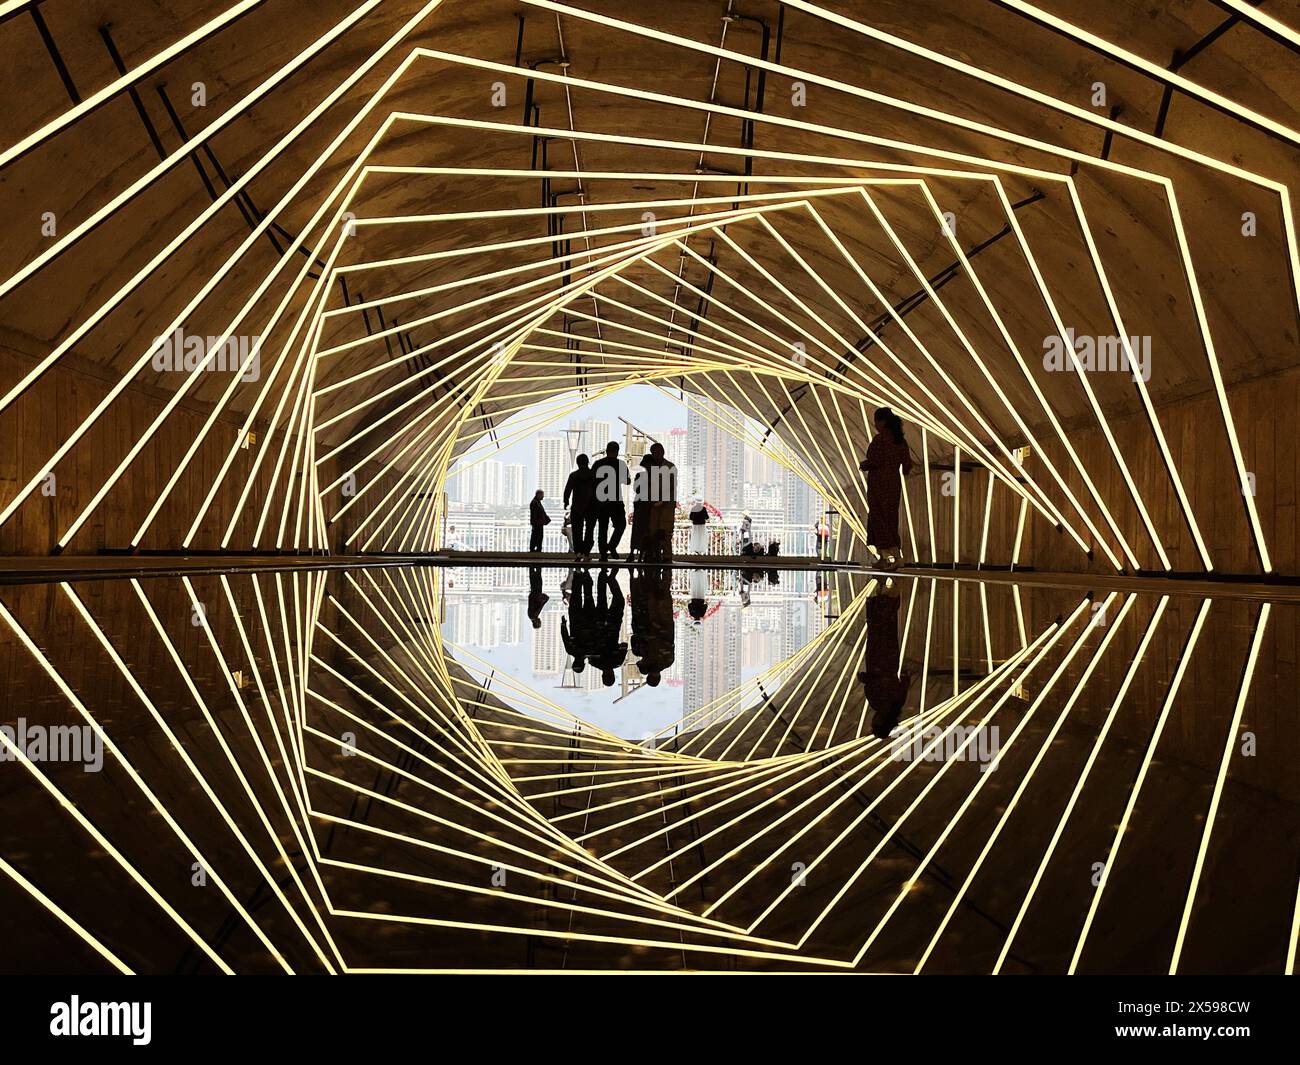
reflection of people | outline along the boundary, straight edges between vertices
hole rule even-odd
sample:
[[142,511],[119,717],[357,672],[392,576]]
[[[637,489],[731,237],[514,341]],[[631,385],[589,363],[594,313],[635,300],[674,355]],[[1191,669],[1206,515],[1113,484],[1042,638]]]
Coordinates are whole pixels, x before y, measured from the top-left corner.
[[572,549],[576,554],[589,555],[592,549],[597,518],[596,493],[596,475],[589,467],[589,457],[585,454],[579,454],[576,458],[576,469],[570,473],[563,491],[563,503],[569,509],[572,532]]
[[873,713],[871,722],[872,734],[883,739],[888,737],[900,719],[912,678],[908,669],[899,670],[900,649],[898,629],[899,597],[892,588],[886,587],[868,597],[865,607],[867,630],[863,669],[858,676],[864,687],[864,696]]
[[710,590],[710,571],[700,567],[690,569],[688,580],[690,598],[708,598]]
[[571,593],[569,599],[568,617],[561,620],[561,637],[566,653],[572,658],[572,670],[576,675],[584,671],[587,659],[592,653],[597,641],[597,612],[593,601],[592,580],[590,573],[585,570],[575,570],[571,576]]
[[672,571],[665,567],[641,568],[633,576],[631,584],[632,606],[632,622],[631,645],[633,653],[639,657],[638,667],[649,686],[656,686],[660,683],[662,675],[674,662],[674,628],[671,583]]
[[542,571],[540,567],[529,567],[529,591],[527,615],[534,629],[541,629],[540,615],[549,598],[542,590]]
[[888,407],[880,407],[873,413],[876,432],[860,465],[867,475],[868,544],[876,550],[884,568],[895,569],[901,562],[899,526],[899,507],[902,490],[901,472],[904,477],[912,471],[912,462],[901,419]]
[[751,605],[751,574],[746,570],[743,569],[738,572],[738,590],[741,608],[745,608]]
[[623,497],[623,486],[630,483],[630,477],[626,463],[618,457],[620,445],[611,441],[606,448],[606,455],[591,466],[595,481],[595,494],[600,556],[603,561],[608,557],[618,558],[617,547],[626,526],[625,504]]
[[529,517],[531,530],[529,548],[529,553],[536,553],[542,550],[544,528],[551,520],[543,505],[544,492],[538,488],[529,506]]
[[615,684],[615,670],[622,666],[626,658],[628,645],[620,640],[625,601],[617,579],[617,572],[600,569],[595,615],[595,642],[593,652],[589,657],[593,667],[600,669],[603,683],[607,687]]

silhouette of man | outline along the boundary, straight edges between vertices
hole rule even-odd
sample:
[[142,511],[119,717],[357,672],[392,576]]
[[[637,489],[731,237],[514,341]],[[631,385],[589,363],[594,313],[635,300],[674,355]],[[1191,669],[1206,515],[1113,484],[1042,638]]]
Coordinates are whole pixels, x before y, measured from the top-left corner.
[[617,548],[626,525],[626,513],[622,487],[631,483],[629,471],[626,463],[619,458],[619,446],[615,441],[607,444],[605,456],[591,466],[596,485],[596,511],[598,523],[600,557],[603,561],[608,557],[618,558]]
[[598,638],[598,619],[593,597],[592,578],[587,570],[576,570],[572,575],[572,584],[569,602],[568,617],[561,620],[561,637],[566,653],[572,658],[572,670],[576,675],[584,671],[587,659],[594,651]]
[[638,667],[649,686],[658,686],[662,677],[662,673],[671,667],[675,659],[673,610],[671,586],[672,571],[666,567],[641,568],[633,577],[631,585],[632,603],[632,623],[631,648],[639,659]]
[[579,454],[576,458],[577,469],[571,472],[566,482],[563,493],[563,504],[569,510],[574,552],[578,555],[591,555],[597,519],[596,494],[596,475],[589,466],[589,457],[585,454]]
[[642,558],[658,561],[670,559],[672,554],[672,537],[676,511],[677,467],[666,458],[664,446],[655,441],[642,461],[645,477],[646,527],[643,531]]
[[542,572],[540,567],[529,567],[529,591],[527,615],[534,629],[541,629],[540,615],[549,598],[542,590]]
[[622,666],[626,658],[628,645],[620,640],[625,601],[617,579],[616,571],[612,574],[605,569],[601,569],[598,582],[595,633],[595,651],[589,656],[592,666],[601,670],[602,682],[607,688],[615,683],[615,670]]
[[529,553],[537,553],[542,551],[544,529],[545,525],[550,523],[550,518],[543,505],[544,492],[539,488],[530,502],[529,510],[531,530],[529,548]]

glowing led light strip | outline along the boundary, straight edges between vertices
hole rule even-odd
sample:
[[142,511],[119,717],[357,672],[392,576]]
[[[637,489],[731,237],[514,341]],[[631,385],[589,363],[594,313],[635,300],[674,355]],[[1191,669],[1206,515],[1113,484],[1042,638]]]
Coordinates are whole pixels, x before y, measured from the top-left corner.
[[1067,971],[1071,975],[1075,974],[1093,922],[1116,861],[1123,839],[1158,744],[1178,693],[1213,600],[1207,599],[1202,602],[1172,678],[1159,716],[1147,745],[1137,776],[1131,790],[1089,907]]
[[[182,931],[203,954],[226,975],[233,975],[233,970],[228,965],[165,898],[143,876],[73,803],[64,796],[18,745],[12,742],[4,731],[0,731],[0,744],[13,760],[19,761],[31,772],[60,807],[68,812]],[[20,641],[72,705],[80,711],[81,702],[4,604],[0,601],[0,615]],[[101,727],[91,716],[82,713],[108,749],[120,758],[115,746],[111,746]]]
[[[29,263],[0,284],[0,298],[17,287],[175,166],[189,158],[197,149],[316,55],[353,28],[379,5],[380,0],[367,0],[218,118],[188,139],[181,148],[167,157]],[[358,70],[272,150],[256,162],[174,239],[160,257],[155,257],[135,278],[142,279],[164,258],[170,255],[182,241],[229,202],[294,138],[365,72]],[[16,392],[26,387],[25,382],[0,401],[0,411],[7,407]],[[433,0],[419,16],[408,24],[408,28],[443,1]],[[96,315],[114,305],[125,292],[119,291]],[[367,62],[366,70],[382,57],[383,51],[374,53]],[[272,211],[262,225],[269,225],[276,212]],[[37,369],[42,371],[46,363],[44,359]],[[34,378],[35,370],[25,381]],[[388,47],[396,46],[395,38]]]
[[[600,23],[609,27],[675,44],[688,49],[723,54],[745,64],[772,70],[781,73],[806,78],[820,84],[826,84],[838,91],[902,107],[915,113],[939,118],[960,126],[1038,148],[1077,161],[1114,169],[1118,172],[1133,174],[1149,180],[1159,180],[1172,195],[1172,184],[1166,179],[1154,179],[1148,174],[1115,164],[1105,160],[1096,160],[1078,153],[1062,149],[977,123],[966,121],[950,115],[898,101],[811,74],[734,53],[724,53],[718,49],[669,34],[633,24],[543,0],[527,0],[529,4],[557,11],[562,11],[575,17]],[[1295,237],[1290,219],[1289,196],[1285,186],[1204,156],[1188,152],[1159,139],[1147,137],[1138,131],[1118,125],[1117,132],[1149,141],[1162,150],[1190,158],[1271,189],[1281,197],[1287,221],[1286,233],[1292,265],[1293,279],[1297,287],[1297,299],[1300,306],[1300,259],[1296,250]],[[917,51],[954,69],[962,70],[1009,89],[1031,97],[1091,122],[1102,125],[1108,125],[1106,121],[1079,109],[1002,79],[995,78],[967,65],[956,63],[928,50],[912,48]],[[1271,571],[1252,500],[1248,499],[1247,507],[1265,571]],[[829,14],[810,5],[798,4],[803,8],[835,20],[848,27],[870,35],[874,32],[861,24]],[[1217,389],[1219,386],[1216,361],[1213,354],[1207,326],[1202,329],[1209,351]],[[1230,416],[1226,409],[1226,397],[1221,395],[1221,405],[1230,424]],[[1189,268],[1189,277],[1194,278],[1190,271],[1190,258],[1184,249],[1185,268]],[[1230,430],[1230,438],[1236,454],[1235,431]],[[1193,291],[1199,304],[1199,296],[1193,279]],[[1176,209],[1171,200],[1171,215],[1177,216]],[[904,46],[894,38],[889,42]],[[944,154],[932,150],[930,154]],[[1002,169],[1015,169],[1003,165]],[[1242,465],[1239,460],[1239,473]],[[762,120],[773,120],[769,117]]]
[[[96,92],[7,149],[0,153],[0,168],[8,165],[40,143],[72,125],[82,117],[147,76],[206,38],[261,4],[264,0],[241,0],[230,8]],[[11,9],[24,6],[16,3]]]
[[[1124,48],[1118,43],[1105,39],[1023,0],[997,0],[1000,4],[1032,19],[1043,23],[1085,44],[1101,49],[1103,53],[1140,70],[1144,73],[1195,98],[1223,109],[1233,116],[1239,116],[1294,144],[1300,144],[1300,133],[1293,129],[1245,106],[1238,100],[1229,99],[1182,75],[1173,70],[1161,67]],[[1263,24],[1263,16],[1241,4],[1232,4],[1240,15],[1250,11],[1252,19]],[[1276,19],[1270,19],[1270,28],[1282,26]]]
[[[1001,835],[1018,803],[1025,793],[1074,706],[1085,690],[1092,675],[1101,662],[1137,597],[1132,592],[1127,598],[1070,694],[1045,736],[1032,762],[1025,771],[993,830],[968,872],[945,914],[915,966],[914,973],[920,974],[970,887]],[[1119,595],[1113,592],[1104,602],[1101,609],[1106,611]],[[1043,699],[1052,681],[1037,698],[1036,702]],[[915,885],[920,869],[908,882]],[[948,823],[951,828],[962,810]]]
[[0,855],[0,871],[7,875],[73,932],[84,942],[105,959],[122,975],[135,975],[132,971],[122,960],[43,892]]
[[[856,784],[841,792],[834,802],[828,805],[824,803],[825,796],[840,786],[840,781],[834,782],[796,808],[761,830],[754,838],[758,838],[777,828],[806,805],[815,802],[819,803],[818,815],[785,841],[765,859],[754,864],[753,868],[703,911],[706,916],[715,911],[781,853],[831,815],[838,807],[851,800],[861,785],[885,769],[884,762]],[[807,865],[806,872],[811,872],[816,864],[833,851],[890,791],[909,775],[924,759],[924,755],[950,731],[951,725],[923,751],[921,759],[915,759],[863,810],[862,814],[833,840],[814,861]],[[1039,651],[1039,644],[1046,644],[1039,655],[1051,647],[1049,639],[1060,628],[1053,626],[1039,636],[1032,647],[1017,653],[1003,668],[1008,673],[1033,651]],[[973,687],[953,701],[955,710],[964,709],[966,704],[973,705],[973,700],[984,689]],[[749,926],[751,930],[757,927],[771,910],[794,888],[793,884],[767,907]]]
[[[896,818],[868,856],[846,879],[843,885],[801,936],[800,945],[805,944],[839,901],[840,901],[917,808],[974,741],[977,734],[989,727],[989,723],[1016,689],[1012,684],[955,749],[953,758],[943,758],[941,767],[933,774],[902,814]],[[1020,674],[1016,682],[1016,686],[1036,668],[1089,604],[1085,598],[1066,620],[1050,631],[1052,635],[1032,661]],[[901,891],[892,906],[880,920],[854,957],[853,962],[857,966],[905,895]],[[903,773],[873,801],[871,809],[917,765],[925,761],[927,755],[943,741],[943,736],[936,738],[922,753],[920,759],[914,759]],[[756,928],[790,893],[786,889],[774,900],[755,923]],[[968,795],[967,804],[991,774],[985,772]],[[854,828],[865,819],[865,811],[853,823]],[[1027,719],[1027,715],[1017,724],[1017,732]],[[928,863],[927,855],[919,868]],[[966,808],[964,803],[958,814]]]
[[1228,729],[1223,752],[1210,803],[1205,817],[1196,859],[1169,968],[1169,975],[1176,975],[1197,891],[1203,871],[1205,859],[1227,776],[1233,751],[1239,740],[1240,726],[1272,607],[1272,603],[1264,602],[1260,608],[1253,637],[1246,659],[1232,718]]
[[1105,719],[1097,734],[1087,759],[1074,786],[1005,939],[992,971],[992,975],[998,975],[1006,961],[1024,918],[1032,903],[1041,881],[1080,797],[1132,683],[1140,667],[1146,660],[1147,652],[1169,602],[1169,596],[1162,596],[1149,620],[1143,636],[1131,659],[1130,664],[1111,703]]
[[[98,642],[153,719],[230,830],[239,840],[249,858],[254,862],[269,888],[292,918],[296,918],[296,913],[280,890],[276,879],[265,866],[191,757],[104,632],[71,586],[65,583],[60,586]],[[203,858],[201,853],[195,850],[195,856],[218,884],[234,909],[286,972],[293,972],[281,953],[236,896],[232,894]],[[299,921],[299,927],[308,941],[314,945],[314,941]],[[137,581],[131,581],[138,595],[142,594]],[[328,969],[329,963],[318,950],[318,956]]]
[[[936,307],[972,359],[980,362],[978,352],[958,323],[871,196],[863,189],[863,196],[876,219],[923,288],[932,304]],[[1138,563],[1094,483],[1063,432],[1059,435],[1099,509],[1133,565]],[[1121,569],[1117,559],[1084,510],[1071,495],[1071,501],[1117,570]],[[945,382],[965,403],[988,434],[996,439],[996,434],[965,397],[965,392],[945,374]],[[1021,247],[1039,283],[1043,298],[1051,308],[1050,298],[1033,263],[1032,254],[1022,236]],[[1007,214],[1008,224],[1019,234],[1014,210],[1008,205]],[[989,375],[990,382],[1007,405],[1011,406],[1010,400],[1004,397],[1001,389]],[[1010,450],[1002,443],[1002,450],[1010,457]],[[932,561],[938,561],[932,543]],[[1049,416],[1054,417],[1049,408]]]

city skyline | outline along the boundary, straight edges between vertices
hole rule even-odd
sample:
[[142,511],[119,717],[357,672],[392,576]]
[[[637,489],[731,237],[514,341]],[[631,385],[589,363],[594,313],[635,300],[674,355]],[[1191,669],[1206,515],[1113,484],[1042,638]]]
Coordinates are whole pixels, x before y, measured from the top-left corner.
[[[739,684],[797,653],[828,624],[808,572],[783,574],[783,584],[742,580],[733,572],[724,570],[676,574],[673,579],[674,659],[658,688],[644,688],[634,653],[617,671],[617,684],[606,688],[596,670],[574,674],[560,637],[560,622],[567,612],[562,585],[570,570],[550,566],[542,570],[542,588],[547,597],[535,629],[525,618],[529,595],[522,569],[472,567],[448,572],[442,632],[445,640],[466,650],[460,663],[472,673],[485,677],[485,666],[505,673],[581,718],[627,738],[638,739],[723,698]],[[692,621],[686,609],[688,598],[704,590],[708,614],[701,622]],[[739,711],[739,705],[705,713],[708,720],[720,720]],[[624,613],[620,639],[630,643],[631,606]],[[626,576],[621,584],[631,603],[632,591]],[[768,691],[775,692],[780,683],[770,681]]]
[[[449,481],[450,522],[465,527],[476,510],[521,510],[537,489],[542,489],[548,510],[562,512],[563,488],[578,453],[587,453],[594,462],[610,439],[625,445],[629,425],[664,444],[667,457],[678,466],[678,497],[684,505],[698,496],[720,510],[727,525],[734,525],[744,511],[751,514],[756,524],[756,539],[779,539],[786,554],[811,554],[814,549],[812,528],[825,510],[822,499],[799,475],[725,431],[721,425],[748,422],[738,410],[709,398],[688,394],[683,403],[648,385],[635,385],[577,407],[567,415],[524,436],[485,458],[477,445],[474,460],[457,464]],[[472,539],[476,547],[503,549],[520,538],[515,531],[482,529]],[[564,549],[557,524],[546,535],[545,550]],[[509,420],[497,428],[498,438],[508,437],[513,429]],[[630,411],[636,418],[621,420]]]

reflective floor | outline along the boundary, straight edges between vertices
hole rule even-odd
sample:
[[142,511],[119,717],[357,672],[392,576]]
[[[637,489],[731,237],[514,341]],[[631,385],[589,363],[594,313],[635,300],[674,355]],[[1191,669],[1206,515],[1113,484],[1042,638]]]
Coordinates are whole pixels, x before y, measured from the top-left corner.
[[404,567],[220,574],[0,586],[0,651],[9,699],[0,722],[0,967],[8,971],[259,972],[547,968],[833,970],[892,972],[1281,972],[1294,963],[1300,831],[1296,604],[1103,589],[857,572]]
[[[584,721],[619,737],[649,741],[745,683],[768,674],[827,627],[831,580],[827,574],[807,571],[571,569],[507,567],[465,568],[444,571],[443,646],[478,679],[489,686],[498,674],[508,686],[519,685]],[[779,676],[768,684],[769,693],[781,684]]]

